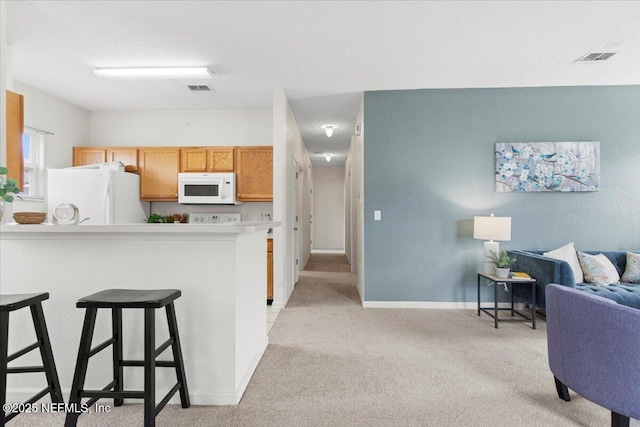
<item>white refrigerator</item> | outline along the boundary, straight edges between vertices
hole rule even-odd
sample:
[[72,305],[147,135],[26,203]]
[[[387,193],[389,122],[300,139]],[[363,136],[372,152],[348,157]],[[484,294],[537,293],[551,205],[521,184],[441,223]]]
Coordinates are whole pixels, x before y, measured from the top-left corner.
[[49,222],[53,222],[53,211],[58,204],[67,203],[75,205],[79,212],[79,218],[83,225],[144,223],[149,214],[150,207],[148,202],[140,202],[140,177],[136,174],[110,169],[83,169],[70,168],[66,169],[47,169],[47,218]]

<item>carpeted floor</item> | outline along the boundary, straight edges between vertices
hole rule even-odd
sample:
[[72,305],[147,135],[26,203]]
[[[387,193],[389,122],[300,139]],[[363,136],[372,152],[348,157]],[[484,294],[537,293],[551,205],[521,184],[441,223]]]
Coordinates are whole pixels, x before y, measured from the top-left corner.
[[[611,418],[608,411],[572,393],[572,402],[561,401],[556,394],[546,355],[546,324],[541,319],[537,331],[522,323],[505,323],[496,331],[489,316],[477,317],[475,310],[362,309],[355,285],[355,276],[343,270],[347,260],[313,254],[286,308],[281,311],[270,333],[270,343],[238,407],[193,406],[187,410],[171,404],[158,415],[158,426],[536,426],[608,426]],[[81,415],[79,426],[125,426],[142,425],[142,405],[125,405],[106,414]],[[9,424],[16,426],[43,426],[62,425],[63,415],[29,414],[20,416]]]

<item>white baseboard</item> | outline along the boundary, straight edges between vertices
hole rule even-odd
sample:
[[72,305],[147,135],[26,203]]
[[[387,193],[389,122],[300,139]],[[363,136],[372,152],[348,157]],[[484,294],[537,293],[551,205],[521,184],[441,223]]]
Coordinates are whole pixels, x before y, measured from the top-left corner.
[[284,302],[280,301],[273,301],[271,306],[273,310],[277,310],[278,311],[282,310],[285,306]]
[[[417,301],[363,301],[362,304],[364,308],[404,308],[427,309],[477,309],[477,302],[439,302]],[[510,303],[505,302],[503,303],[498,303],[498,308],[510,308]],[[493,303],[486,302],[481,303],[484,309],[488,307]],[[521,310],[524,306],[524,304],[516,304],[516,309]]]
[[345,254],[345,251],[343,250],[323,249],[312,249],[311,252],[313,254]]

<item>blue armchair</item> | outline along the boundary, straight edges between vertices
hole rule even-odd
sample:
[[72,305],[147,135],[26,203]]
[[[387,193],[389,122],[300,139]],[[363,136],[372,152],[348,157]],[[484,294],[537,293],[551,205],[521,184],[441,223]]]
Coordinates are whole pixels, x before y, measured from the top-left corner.
[[581,396],[611,411],[613,427],[622,427],[629,426],[629,418],[640,418],[640,352],[637,347],[640,342],[640,310],[617,304],[613,301],[568,287],[550,283],[546,288],[548,354],[550,368],[554,376],[558,396],[565,401],[570,401],[568,389],[572,389]]

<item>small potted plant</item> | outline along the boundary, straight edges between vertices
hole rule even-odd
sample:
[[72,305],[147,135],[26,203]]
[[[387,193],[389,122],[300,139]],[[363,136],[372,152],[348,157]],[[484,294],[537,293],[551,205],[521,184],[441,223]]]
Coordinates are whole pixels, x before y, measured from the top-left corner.
[[496,276],[500,278],[505,278],[509,277],[510,269],[516,262],[516,258],[510,257],[506,251],[502,250],[498,255],[495,251],[491,251],[491,257],[492,261],[496,264]]
[[3,208],[4,202],[10,203],[14,201],[14,196],[20,198],[19,194],[20,190],[17,185],[17,181],[15,179],[7,178],[8,168],[0,166],[0,221],[2,220],[3,214]]

